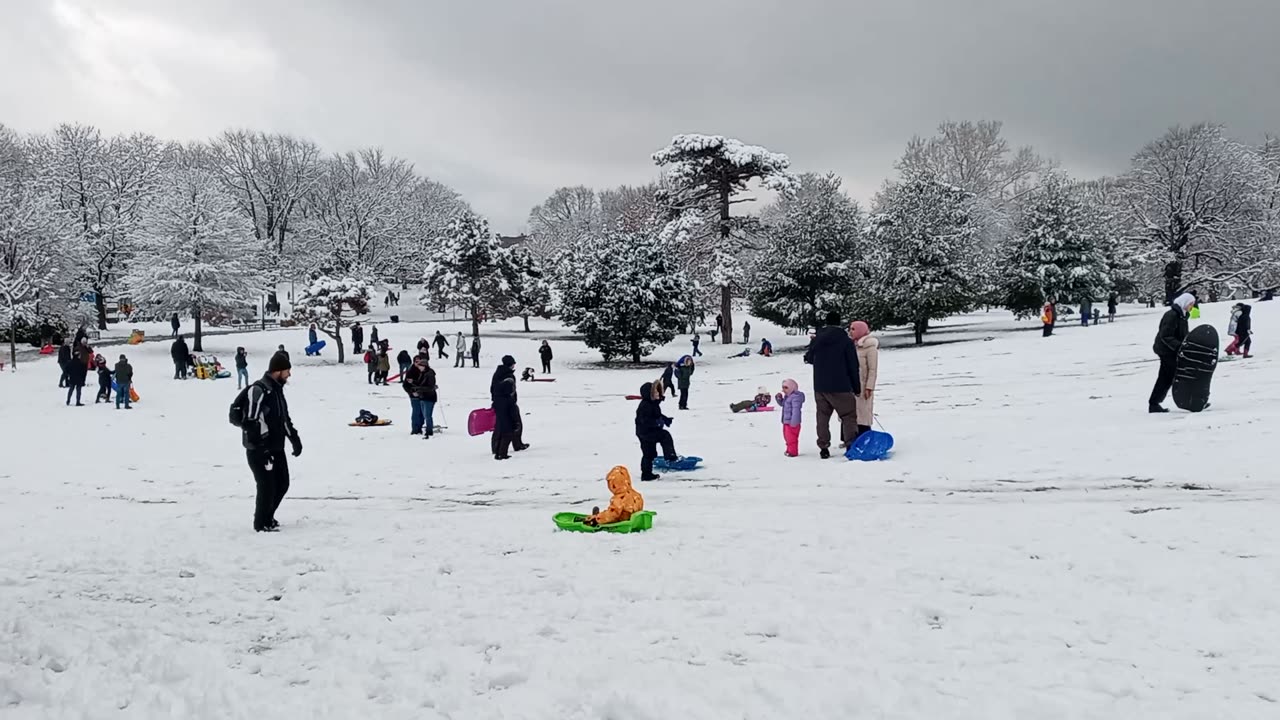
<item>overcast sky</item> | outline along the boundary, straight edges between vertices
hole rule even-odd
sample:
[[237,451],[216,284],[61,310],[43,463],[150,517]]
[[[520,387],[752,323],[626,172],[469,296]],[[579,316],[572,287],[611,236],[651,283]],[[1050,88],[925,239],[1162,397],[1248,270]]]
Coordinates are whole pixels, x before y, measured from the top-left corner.
[[836,171],[860,200],[874,193],[913,134],[930,134],[942,119],[1000,119],[1012,141],[1031,144],[1081,177],[1118,171],[1141,145],[1171,125],[1210,119],[1250,142],[1280,129],[1280,0],[363,0],[0,0],[0,122],[24,132],[48,130],[60,122],[83,122],[114,132],[141,130],[172,139],[207,138],[230,126],[303,134],[333,151],[375,144],[413,161],[422,173],[455,187],[504,234],[523,230],[529,209],[561,185],[643,183],[657,175],[648,156],[681,131],[726,134],[788,154],[799,171]]

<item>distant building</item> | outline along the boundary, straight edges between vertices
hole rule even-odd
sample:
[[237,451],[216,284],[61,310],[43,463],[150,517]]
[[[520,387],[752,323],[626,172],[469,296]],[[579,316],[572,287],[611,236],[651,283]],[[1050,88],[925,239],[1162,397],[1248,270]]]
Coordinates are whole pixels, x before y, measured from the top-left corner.
[[510,236],[497,235],[497,238],[502,247],[506,248],[510,248],[515,246],[527,244],[529,239],[527,235],[521,234],[522,235]]

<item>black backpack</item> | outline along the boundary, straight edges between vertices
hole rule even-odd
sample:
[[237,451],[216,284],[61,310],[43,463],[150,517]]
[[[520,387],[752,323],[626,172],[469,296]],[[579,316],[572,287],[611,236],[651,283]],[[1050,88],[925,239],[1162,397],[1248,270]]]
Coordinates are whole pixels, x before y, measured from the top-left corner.
[[241,390],[233,401],[229,408],[229,414],[228,416],[230,424],[238,428],[243,428],[245,417],[247,413],[247,401],[249,389],[256,385],[262,388],[264,395],[264,399],[270,392],[268,388],[259,381],[252,383]]

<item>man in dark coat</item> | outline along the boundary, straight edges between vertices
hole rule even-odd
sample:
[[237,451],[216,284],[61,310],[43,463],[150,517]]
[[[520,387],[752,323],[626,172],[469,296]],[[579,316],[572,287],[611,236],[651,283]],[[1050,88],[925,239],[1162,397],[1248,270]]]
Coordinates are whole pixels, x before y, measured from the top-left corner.
[[817,332],[804,357],[805,363],[813,365],[813,390],[817,398],[817,443],[822,459],[830,458],[831,433],[829,425],[833,411],[839,416],[841,447],[846,447],[857,435],[857,396],[861,392],[859,367],[856,346],[841,323],[839,313],[831,312],[826,316],[826,326]]
[[433,410],[438,398],[436,373],[429,365],[429,354],[423,353],[415,357],[411,366],[402,376],[402,384],[411,401],[411,435],[422,435],[426,438],[432,437],[434,428]]
[[679,399],[678,408],[681,410],[688,410],[688,398],[692,374],[694,373],[695,368],[695,364],[692,357],[686,356],[679,361],[675,370],[675,377],[679,392]]
[[672,419],[664,415],[661,410],[662,392],[652,383],[644,383],[640,389],[640,400],[635,416],[636,435],[642,448],[641,481],[651,481],[659,478],[653,471],[653,462],[656,458],[658,447],[661,446],[664,458],[671,462],[678,459],[671,434],[667,429],[672,424]]
[[[502,427],[504,410],[511,424],[508,440],[511,450],[520,451],[527,449],[529,445],[523,441],[523,427],[516,388],[514,369],[517,363],[513,356],[507,355],[502,358],[502,364],[496,369],[491,381],[491,397],[497,418],[498,427]],[[500,445],[500,433],[495,429],[492,441],[492,446],[495,456],[506,455],[506,449]]]
[[551,364],[553,357],[553,352],[548,341],[543,340],[539,349],[539,354],[542,366],[542,372],[546,374],[551,373]]
[[58,358],[58,362],[61,372],[58,388],[62,388],[67,386],[69,368],[72,361],[72,347],[64,340],[59,349]]
[[1175,298],[1168,311],[1162,316],[1153,349],[1160,362],[1158,376],[1149,399],[1149,413],[1168,413],[1162,404],[1172,386],[1176,371],[1178,354],[1188,334],[1188,313],[1195,301],[1194,295],[1184,293]]
[[358,321],[351,326],[352,355],[360,355],[364,346],[364,330]]
[[186,379],[190,352],[185,340],[181,335],[171,345],[171,357],[174,363],[175,369],[174,379]]
[[473,368],[479,368],[479,359],[481,344],[479,336],[474,336],[471,345],[471,353],[473,365]]
[[173,313],[171,320],[171,324],[172,332],[171,337],[175,338],[179,337],[180,321],[178,313]]
[[437,357],[439,359],[448,359],[448,355],[446,349],[448,345],[448,341],[440,331],[437,331],[432,343],[436,346],[438,352]]
[[86,382],[90,362],[81,355],[73,356],[67,367],[67,394],[66,405],[70,406],[73,393],[75,397],[75,405],[79,407],[83,406],[81,399],[82,390]]
[[116,389],[115,409],[120,409],[122,401],[125,409],[131,409],[131,388],[133,373],[133,369],[126,356],[121,354],[114,370]]
[[259,532],[275,532],[280,527],[274,516],[289,488],[290,481],[288,463],[284,448],[287,440],[291,445],[294,458],[302,453],[302,444],[298,433],[292,422],[283,390],[291,374],[291,365],[287,356],[278,352],[270,360],[267,373],[248,388],[242,428],[242,440],[249,466],[254,476],[257,488],[253,528]]

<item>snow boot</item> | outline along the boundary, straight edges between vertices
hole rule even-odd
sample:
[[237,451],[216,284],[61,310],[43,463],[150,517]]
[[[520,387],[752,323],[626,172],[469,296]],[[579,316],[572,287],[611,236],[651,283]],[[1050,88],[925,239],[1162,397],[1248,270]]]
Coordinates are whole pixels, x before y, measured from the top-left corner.
[[1168,413],[1169,411],[1161,405],[1155,404],[1149,405],[1149,413],[1153,414]]
[[661,478],[661,476],[656,474],[651,474],[647,476],[643,476],[640,478],[642,482],[648,482],[657,480]]
[[820,459],[830,459],[830,452],[828,448],[820,448]]

